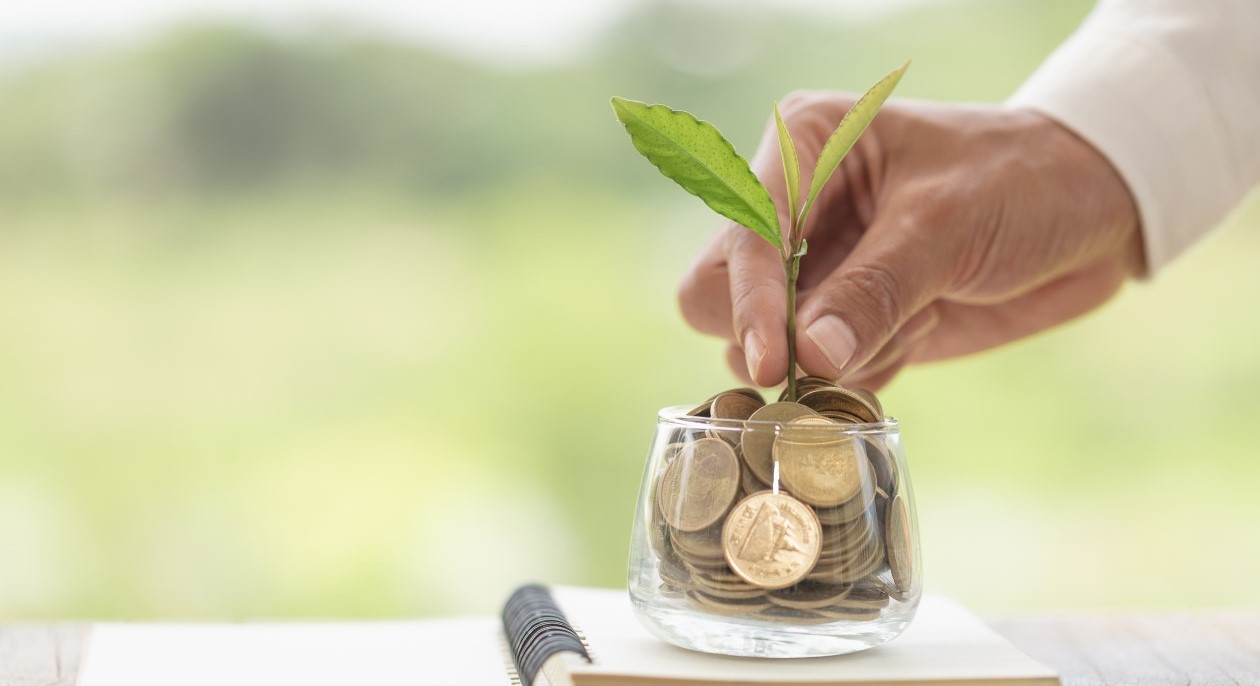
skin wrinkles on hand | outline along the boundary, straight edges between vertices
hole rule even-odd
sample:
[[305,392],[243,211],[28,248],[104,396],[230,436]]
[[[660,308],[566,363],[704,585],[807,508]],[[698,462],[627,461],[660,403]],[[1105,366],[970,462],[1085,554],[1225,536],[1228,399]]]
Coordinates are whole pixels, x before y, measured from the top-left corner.
[[[1001,107],[889,101],[843,162],[805,226],[810,258],[802,261],[798,307],[800,364],[802,372],[879,388],[907,364],[969,354],[1021,338],[1073,319],[1111,299],[1127,279],[1143,271],[1142,248],[1135,205],[1121,178],[1101,154],[1064,127],[1035,113]],[[705,248],[679,287],[680,310],[693,328],[727,339],[730,365],[742,379],[769,386],[786,378],[782,274],[773,251],[738,226],[726,226]],[[808,91],[785,98],[781,108],[805,170],[811,169],[822,144],[855,99],[850,95]],[[779,206],[784,206],[784,185],[774,130],[769,126],[751,165]],[[740,332],[754,332],[765,345],[751,379]],[[807,334],[811,324],[825,319],[828,323]],[[839,371],[836,360],[848,360]]]

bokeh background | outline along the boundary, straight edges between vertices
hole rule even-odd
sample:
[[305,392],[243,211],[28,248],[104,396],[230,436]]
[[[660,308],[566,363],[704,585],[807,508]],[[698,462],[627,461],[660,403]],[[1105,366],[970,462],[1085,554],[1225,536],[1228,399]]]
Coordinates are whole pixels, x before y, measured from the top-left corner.
[[[657,407],[700,400],[733,384],[719,343],[688,331],[675,310],[674,285],[718,222],[635,155],[606,102],[613,93],[699,112],[751,153],[773,99],[796,87],[861,89],[908,56],[915,60],[898,96],[958,101],[1002,101],[1079,22],[1088,1],[904,0],[873,12],[857,3],[546,3],[542,21],[512,4],[479,3],[453,19],[431,4],[366,3],[375,19],[356,19],[350,3],[287,4],[261,15],[166,3],[48,3],[0,8],[0,355],[0,618],[402,616],[491,611],[517,581],[622,585],[629,526]],[[1260,497],[1260,316],[1260,207],[1251,202],[1221,232],[1148,283],[1134,284],[1098,315],[991,354],[907,371],[884,393],[885,406],[901,418],[920,505],[928,588],[992,612],[1068,606],[1196,606],[1260,602]]]

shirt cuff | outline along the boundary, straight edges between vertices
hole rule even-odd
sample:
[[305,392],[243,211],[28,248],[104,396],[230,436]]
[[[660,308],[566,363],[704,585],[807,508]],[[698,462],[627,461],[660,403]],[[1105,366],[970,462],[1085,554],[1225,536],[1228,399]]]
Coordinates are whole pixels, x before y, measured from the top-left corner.
[[1208,231],[1222,218],[1219,208],[1230,208],[1235,202],[1232,185],[1222,174],[1231,163],[1222,132],[1203,87],[1186,65],[1163,47],[1095,15],[1051,56],[1007,102],[1008,106],[1031,109],[1057,121],[1093,145],[1111,162],[1131,192],[1139,214],[1148,275],[1154,274]]

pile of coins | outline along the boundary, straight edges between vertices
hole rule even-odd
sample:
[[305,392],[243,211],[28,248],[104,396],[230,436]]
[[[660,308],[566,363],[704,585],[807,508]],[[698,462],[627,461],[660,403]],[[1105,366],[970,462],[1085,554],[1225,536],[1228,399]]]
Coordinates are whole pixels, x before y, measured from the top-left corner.
[[684,598],[705,611],[804,624],[876,619],[891,600],[905,601],[911,593],[913,554],[910,525],[896,462],[878,434],[837,430],[837,425],[883,422],[883,410],[877,398],[868,391],[841,387],[813,376],[798,380],[798,400],[766,404],[757,391],[743,388],[720,393],[688,413],[713,428],[688,430],[668,447],[653,489],[650,537],[665,595]]

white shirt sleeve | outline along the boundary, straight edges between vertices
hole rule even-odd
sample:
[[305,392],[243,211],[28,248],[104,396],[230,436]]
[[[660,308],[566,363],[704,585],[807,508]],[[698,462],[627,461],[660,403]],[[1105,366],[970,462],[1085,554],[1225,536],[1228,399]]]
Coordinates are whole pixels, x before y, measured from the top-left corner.
[[1095,146],[1111,161],[1132,192],[1140,215],[1149,273],[1154,273],[1219,223],[1260,181],[1260,0],[1102,0],[1085,22],[1008,101],[1008,105],[1032,109],[1059,121]]

